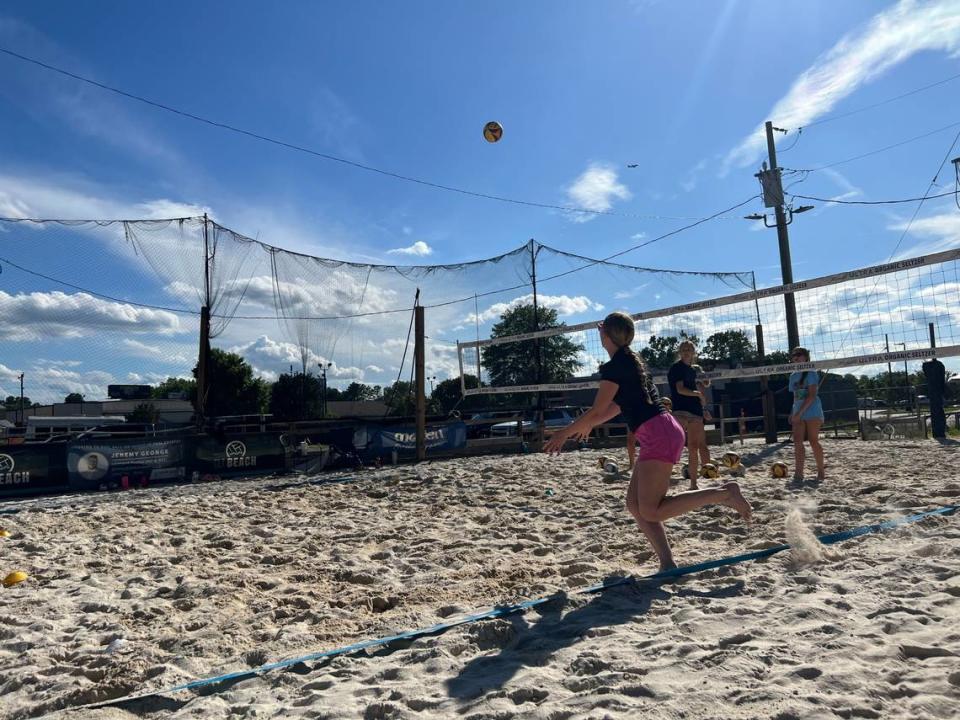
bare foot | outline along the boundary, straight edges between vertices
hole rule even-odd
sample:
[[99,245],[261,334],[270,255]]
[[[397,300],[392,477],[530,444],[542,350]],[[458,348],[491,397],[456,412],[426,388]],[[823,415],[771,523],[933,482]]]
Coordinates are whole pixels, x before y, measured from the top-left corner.
[[698,483],[695,481],[691,481],[689,488],[689,490],[698,490],[699,488]]
[[736,510],[741,516],[743,520],[749,522],[752,515],[752,508],[742,494],[738,483],[734,482],[730,482],[723,485],[723,489],[727,492],[727,499],[722,503]]
[[821,482],[825,480],[825,471],[823,470],[819,470],[816,477],[817,481],[821,481]]
[[658,572],[660,573],[675,569],[679,566],[671,559],[670,561],[666,562],[661,562]]

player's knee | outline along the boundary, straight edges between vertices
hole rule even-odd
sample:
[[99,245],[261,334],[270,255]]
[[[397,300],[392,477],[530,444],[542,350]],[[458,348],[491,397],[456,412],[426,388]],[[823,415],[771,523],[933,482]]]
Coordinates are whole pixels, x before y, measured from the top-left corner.
[[637,511],[640,518],[648,522],[659,522],[661,519],[658,506],[652,506],[645,504],[637,504]]

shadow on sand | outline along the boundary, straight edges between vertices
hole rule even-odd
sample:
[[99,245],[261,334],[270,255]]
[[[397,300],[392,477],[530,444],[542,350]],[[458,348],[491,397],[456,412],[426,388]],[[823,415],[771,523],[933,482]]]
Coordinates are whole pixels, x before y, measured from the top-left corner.
[[509,617],[513,630],[513,639],[494,656],[477,657],[469,662],[458,675],[446,682],[450,697],[461,699],[473,699],[490,690],[503,687],[522,667],[544,666],[553,654],[565,647],[571,646],[597,629],[619,625],[641,618],[649,611],[654,602],[666,602],[675,597],[701,597],[718,599],[735,597],[743,592],[743,581],[738,581],[714,590],[698,591],[673,585],[675,592],[667,592],[670,583],[641,580],[595,594],[587,603],[564,613],[564,609],[583,597],[572,598],[562,595],[540,607],[540,617],[530,624],[520,613]]

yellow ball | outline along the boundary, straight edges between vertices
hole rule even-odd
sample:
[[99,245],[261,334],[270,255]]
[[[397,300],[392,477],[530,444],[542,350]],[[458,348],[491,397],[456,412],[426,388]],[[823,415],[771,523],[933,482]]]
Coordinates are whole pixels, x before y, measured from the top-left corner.
[[739,465],[741,461],[740,457],[737,453],[733,452],[726,452],[722,457],[722,461],[724,466],[731,469],[735,468]]
[[11,587],[26,580],[28,577],[27,573],[23,571],[14,571],[9,574],[3,579],[2,583],[4,587]]
[[484,126],[483,135],[486,140],[491,143],[496,143],[502,138],[503,132],[503,128],[499,122],[491,121]]
[[789,470],[788,466],[784,463],[779,461],[772,464],[771,469],[771,476],[775,478],[783,478],[787,477]]
[[11,534],[9,530],[4,529],[0,529],[0,537],[10,537]]
[[719,470],[715,464],[711,463],[705,463],[701,468],[700,473],[702,477],[710,479],[715,479],[719,477]]

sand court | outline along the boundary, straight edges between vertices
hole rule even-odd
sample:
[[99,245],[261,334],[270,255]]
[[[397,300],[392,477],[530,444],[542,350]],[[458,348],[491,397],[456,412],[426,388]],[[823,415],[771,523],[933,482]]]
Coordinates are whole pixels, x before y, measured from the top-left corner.
[[[750,465],[742,484],[755,509],[749,526],[728,508],[712,506],[667,522],[678,563],[687,564],[793,543],[797,548],[759,561],[708,570],[674,582],[627,584],[594,594],[575,593],[596,583],[656,572],[656,559],[623,505],[627,478],[605,474],[598,466],[599,451],[459,459],[335,476],[317,484],[281,478],[226,482],[7,503],[20,511],[0,518],[12,535],[3,541],[3,572],[25,569],[30,580],[0,592],[0,715],[13,718],[60,717],[548,718],[631,717],[642,711],[668,717],[947,717],[960,697],[960,526],[956,515],[941,516],[827,547],[811,543],[811,537],[958,503],[960,481],[951,475],[958,449],[920,440],[879,443],[827,440],[829,479],[821,485],[795,486],[767,475],[771,461],[793,462],[791,445],[747,444],[742,453]],[[457,619],[464,614],[559,593],[567,594],[523,612],[462,625],[441,634],[294,666],[256,677],[95,710],[69,711],[80,705],[164,688]]]

